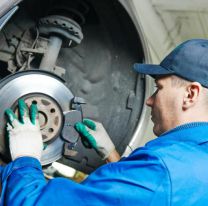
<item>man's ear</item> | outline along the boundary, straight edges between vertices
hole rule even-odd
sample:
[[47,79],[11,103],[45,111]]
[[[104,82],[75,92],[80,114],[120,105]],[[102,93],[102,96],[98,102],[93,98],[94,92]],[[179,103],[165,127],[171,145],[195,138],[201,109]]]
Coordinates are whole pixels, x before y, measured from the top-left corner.
[[200,83],[196,82],[191,82],[191,83],[187,85],[184,93],[183,104],[183,110],[186,110],[195,105],[198,100],[200,94],[202,90],[202,87]]

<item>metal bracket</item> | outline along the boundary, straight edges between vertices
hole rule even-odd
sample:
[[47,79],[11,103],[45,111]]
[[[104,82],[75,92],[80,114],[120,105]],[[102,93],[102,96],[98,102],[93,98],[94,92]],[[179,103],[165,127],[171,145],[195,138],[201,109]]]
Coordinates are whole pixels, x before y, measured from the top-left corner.
[[74,97],[71,102],[71,107],[72,109],[80,111],[82,114],[82,106],[80,105],[85,104],[86,104],[86,103],[85,99],[84,99],[80,97]]

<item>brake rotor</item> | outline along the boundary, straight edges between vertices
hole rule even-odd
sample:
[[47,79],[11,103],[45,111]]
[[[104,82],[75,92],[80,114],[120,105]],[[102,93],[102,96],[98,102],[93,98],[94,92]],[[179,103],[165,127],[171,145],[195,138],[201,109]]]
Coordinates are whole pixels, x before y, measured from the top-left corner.
[[64,142],[60,136],[60,132],[63,126],[63,113],[70,110],[70,103],[74,96],[71,92],[65,85],[63,80],[55,75],[44,71],[38,70],[29,71],[19,72],[12,75],[8,76],[0,81],[0,149],[0,153],[7,158],[10,156],[7,147],[5,139],[5,129],[6,121],[5,117],[4,112],[7,108],[12,108],[17,114],[17,103],[19,98],[23,98],[28,106],[30,106],[32,102],[37,103],[38,107],[39,119],[40,125],[43,141],[45,143],[46,147],[42,154],[41,163],[42,165],[46,165],[51,163],[62,157],[63,148]]

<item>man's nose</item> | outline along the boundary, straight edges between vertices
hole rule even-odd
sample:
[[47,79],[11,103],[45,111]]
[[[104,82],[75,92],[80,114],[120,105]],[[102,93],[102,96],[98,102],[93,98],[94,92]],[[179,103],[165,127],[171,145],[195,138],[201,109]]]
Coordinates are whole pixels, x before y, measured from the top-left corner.
[[153,97],[154,96],[150,96],[146,101],[146,105],[150,107],[154,106],[153,105],[153,100],[154,102]]

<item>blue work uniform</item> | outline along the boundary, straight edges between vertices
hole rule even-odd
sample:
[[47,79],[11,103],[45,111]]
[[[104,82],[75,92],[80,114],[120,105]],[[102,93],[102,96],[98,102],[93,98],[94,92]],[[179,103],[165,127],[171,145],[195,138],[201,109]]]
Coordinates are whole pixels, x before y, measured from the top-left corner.
[[7,165],[2,171],[1,177],[2,181],[2,186],[1,205],[18,206],[31,206],[35,205],[40,206],[53,206],[86,205],[91,206],[95,205],[99,206],[106,205],[125,205],[130,206],[134,205],[145,206],[203,206],[208,205],[208,123],[204,122],[197,122],[180,126],[165,133],[156,139],[148,143],[143,147],[136,150],[128,157],[123,159],[116,163],[109,163],[99,168],[80,184],[74,182],[63,178],[56,178],[47,182],[44,177],[39,161],[33,158],[27,157],[19,158]]

